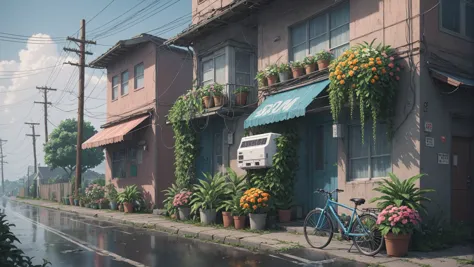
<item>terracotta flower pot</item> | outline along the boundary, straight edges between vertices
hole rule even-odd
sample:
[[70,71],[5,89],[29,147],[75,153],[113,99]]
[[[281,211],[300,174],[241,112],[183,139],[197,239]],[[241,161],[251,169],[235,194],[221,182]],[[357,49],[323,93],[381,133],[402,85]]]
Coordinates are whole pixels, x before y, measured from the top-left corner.
[[127,213],[133,213],[133,203],[124,202],[123,204],[124,212]]
[[239,230],[240,229],[244,229],[245,227],[246,220],[246,216],[233,216],[234,224],[235,229]]
[[213,96],[214,104],[214,106],[219,107],[219,106],[223,106],[224,104],[224,96]]
[[231,227],[232,226],[233,218],[231,212],[222,212],[223,224],[223,226],[227,228],[227,227]]
[[407,255],[411,234],[406,234],[396,235],[392,233],[388,233],[388,234],[384,236],[385,240],[385,244],[388,257],[389,256],[398,257],[402,257],[406,255]]
[[306,74],[309,74],[317,70],[316,69],[317,66],[314,62],[313,64],[307,65],[305,65],[305,70]]
[[236,93],[235,96],[235,102],[237,106],[245,106],[247,103],[248,92],[242,92],[240,93]]
[[205,108],[212,108],[214,103],[213,102],[213,98],[209,96],[204,96],[203,98],[202,96],[203,103]]
[[282,223],[286,223],[291,221],[291,210],[278,210],[278,217],[280,222]]
[[293,78],[297,78],[304,75],[304,69],[302,68],[292,68],[292,70]]
[[69,197],[69,202],[70,204],[68,205],[74,205],[74,197],[72,196]]
[[329,64],[329,60],[319,60],[317,61],[318,67],[318,69],[321,70],[328,68]]
[[278,76],[274,75],[271,75],[267,77],[268,83],[269,87],[270,86],[277,83],[278,81]]

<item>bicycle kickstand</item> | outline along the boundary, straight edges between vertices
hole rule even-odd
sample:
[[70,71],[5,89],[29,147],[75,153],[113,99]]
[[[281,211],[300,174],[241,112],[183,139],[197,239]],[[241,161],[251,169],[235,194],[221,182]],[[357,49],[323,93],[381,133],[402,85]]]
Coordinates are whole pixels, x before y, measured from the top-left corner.
[[348,250],[348,252],[351,252],[351,250],[354,245],[354,244],[353,242]]

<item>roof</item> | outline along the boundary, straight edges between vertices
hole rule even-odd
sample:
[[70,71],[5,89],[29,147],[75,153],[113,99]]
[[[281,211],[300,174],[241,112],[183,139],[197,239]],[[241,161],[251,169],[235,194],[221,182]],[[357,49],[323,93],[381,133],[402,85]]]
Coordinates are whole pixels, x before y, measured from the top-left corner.
[[50,178],[57,178],[55,177],[62,178],[67,177],[68,175],[62,168],[58,168],[52,169],[50,167],[46,166],[44,167],[38,167],[38,175],[39,175],[41,180],[47,180]]
[[[162,45],[167,40],[150,34],[143,33],[130,39],[122,40],[118,41],[116,44],[90,63],[89,65],[99,68],[105,68],[119,57],[138,47],[141,44],[151,42],[155,43],[157,45]],[[170,48],[180,51],[188,53],[188,50],[174,46]]]
[[432,76],[437,79],[447,83],[454,86],[458,86],[463,85],[471,87],[474,87],[474,79],[470,78],[464,77],[458,74],[452,74],[431,68],[430,68]]
[[173,44],[181,46],[190,46],[196,38],[213,32],[217,28],[239,21],[247,17],[261,9],[265,5],[273,1],[274,0],[234,0],[232,3],[222,8],[215,10],[214,14],[204,19],[197,23],[190,26],[181,33],[165,42],[165,44]]

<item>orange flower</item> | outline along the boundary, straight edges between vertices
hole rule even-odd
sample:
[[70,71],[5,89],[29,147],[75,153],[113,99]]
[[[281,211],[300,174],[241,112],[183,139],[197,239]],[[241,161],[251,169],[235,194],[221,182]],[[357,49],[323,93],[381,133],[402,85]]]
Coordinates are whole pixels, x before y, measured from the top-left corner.
[[380,79],[379,78],[376,74],[373,78],[376,80]]
[[345,74],[343,74],[342,77],[343,79],[346,78]]
[[259,203],[260,203],[264,200],[262,198],[258,198],[257,201]]
[[376,60],[379,61],[382,59],[379,57],[377,57]]
[[257,209],[257,205],[253,205],[253,209],[256,210]]
[[375,72],[377,70],[376,67],[373,67],[372,70],[373,71]]
[[264,202],[268,201],[268,197],[264,197],[263,200]]
[[367,64],[365,64],[364,67],[367,68],[370,66]]
[[354,54],[357,55],[360,53],[357,51],[355,51]]
[[373,66],[374,64],[373,60],[372,62],[371,60],[368,64],[369,66]]
[[337,77],[338,80],[341,80],[342,78],[341,74],[340,76],[339,74]]
[[245,203],[247,204],[244,204],[243,208],[246,209],[250,208],[249,207],[249,204]]
[[374,61],[374,58],[369,58],[370,61]]
[[340,84],[343,85],[345,84],[345,81],[344,80],[340,80]]
[[358,69],[358,66],[356,66],[352,69],[355,71],[359,70]]
[[340,66],[344,66],[343,67],[347,64],[344,62],[339,63],[342,65]]
[[332,72],[331,72],[329,73],[329,77],[331,77],[335,74]]
[[354,63],[352,61],[348,61],[348,64],[351,65]]
[[357,64],[358,63],[358,59],[354,59],[353,62],[353,64]]
[[386,69],[384,68],[382,68],[382,73],[385,74],[386,73]]
[[354,71],[350,70],[352,71],[349,71],[349,75],[352,76],[354,75]]
[[377,61],[378,66],[379,65],[381,65],[384,64],[380,61]]
[[253,196],[254,197],[258,197],[260,195],[258,193],[254,193]]
[[375,79],[371,79],[371,83],[374,84],[375,83]]
[[264,197],[268,197],[270,195],[267,193],[262,193],[263,198]]
[[253,198],[251,198],[250,201],[251,203],[255,203],[255,199]]

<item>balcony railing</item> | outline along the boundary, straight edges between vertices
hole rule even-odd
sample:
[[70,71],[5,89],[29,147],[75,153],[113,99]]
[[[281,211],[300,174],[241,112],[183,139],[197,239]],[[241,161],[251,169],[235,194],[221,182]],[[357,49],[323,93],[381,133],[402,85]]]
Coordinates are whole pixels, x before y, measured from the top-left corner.
[[[223,94],[224,96],[224,107],[233,108],[243,108],[254,105],[257,103],[258,99],[257,94],[258,96],[258,90],[256,86],[241,85],[233,84],[224,84]],[[245,87],[249,88],[249,91],[246,105],[242,106],[243,105],[237,105],[236,102],[235,90],[239,88],[240,87]]]

